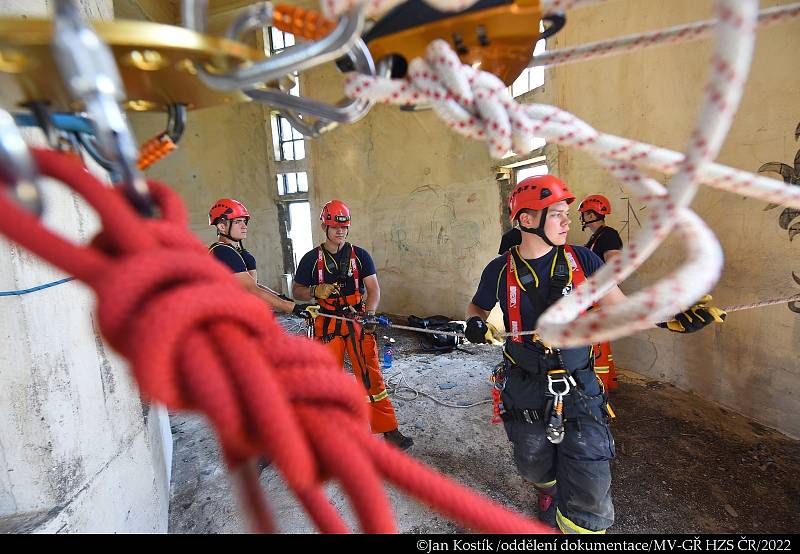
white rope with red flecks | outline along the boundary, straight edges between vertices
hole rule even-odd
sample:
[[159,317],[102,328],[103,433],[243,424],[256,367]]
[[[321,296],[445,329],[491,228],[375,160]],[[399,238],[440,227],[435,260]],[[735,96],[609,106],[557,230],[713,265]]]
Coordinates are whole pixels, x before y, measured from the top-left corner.
[[[657,31],[626,36],[611,40],[607,40],[584,44],[576,47],[551,50],[542,53],[533,58],[528,67],[549,67],[600,58],[661,45],[697,40],[708,36],[712,33],[715,21],[711,20],[672,27]],[[758,21],[760,27],[766,27],[787,21],[794,18],[800,17],[800,2],[791,5],[769,7],[759,12]]]
[[[758,12],[758,1],[717,0],[715,7],[715,47],[703,109],[686,155],[643,143],[600,133],[568,112],[541,104],[520,105],[511,98],[504,84],[493,75],[465,66],[445,42],[436,40],[428,48],[425,59],[412,59],[406,80],[394,80],[356,75],[350,76],[345,84],[348,96],[395,104],[430,104],[449,126],[465,136],[487,141],[492,155],[499,158],[510,150],[520,153],[530,152],[534,136],[592,153],[610,172],[649,204],[651,215],[633,241],[617,257],[572,294],[555,304],[540,318],[538,332],[544,341],[566,347],[618,338],[653,325],[690,306],[717,283],[723,265],[720,244],[702,220],[687,208],[701,183],[770,202],[800,207],[800,191],[781,182],[712,163],[720,148],[738,105],[752,56]],[[617,305],[579,317],[580,313],[638,268],[674,229],[687,249],[687,261],[671,275]],[[644,174],[644,168],[674,175],[667,189]]]

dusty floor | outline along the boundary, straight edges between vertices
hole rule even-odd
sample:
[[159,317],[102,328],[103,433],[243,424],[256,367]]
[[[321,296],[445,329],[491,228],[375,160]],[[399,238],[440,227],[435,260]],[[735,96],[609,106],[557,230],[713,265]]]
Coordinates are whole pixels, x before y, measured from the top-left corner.
[[[617,443],[617,457],[612,464],[614,502],[618,518],[609,533],[794,533],[800,522],[800,443],[668,385],[625,373],[612,401],[618,416],[612,427]],[[491,405],[486,403],[470,408],[448,408],[422,396],[412,401],[413,392],[403,388],[393,399],[402,430],[416,439],[412,455],[459,481],[523,513],[534,515],[532,488],[516,475],[503,427],[489,424]],[[169,529],[170,533],[226,533],[247,531],[219,458],[216,442],[202,416],[174,413],[171,417],[174,450]],[[470,345],[449,355],[421,353],[419,335],[393,331],[392,336],[398,339],[394,366],[385,373],[386,378],[428,393],[444,401],[462,406],[490,399],[487,376],[499,358],[497,348]],[[272,467],[262,472],[261,481],[282,532],[298,533],[315,531]],[[457,525],[437,516],[395,490],[390,491],[401,533],[445,533],[462,531]],[[328,487],[333,502],[350,518],[346,502],[334,485]],[[298,324],[288,322],[291,331],[300,332]]]

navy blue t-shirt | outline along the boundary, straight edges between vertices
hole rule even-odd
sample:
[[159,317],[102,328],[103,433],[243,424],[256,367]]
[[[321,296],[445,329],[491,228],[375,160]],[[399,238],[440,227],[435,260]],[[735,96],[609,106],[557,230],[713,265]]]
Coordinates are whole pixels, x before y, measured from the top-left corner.
[[[489,311],[499,302],[503,312],[506,329],[510,328],[507,310],[507,253],[493,259],[484,270],[477,290],[471,302],[483,310]],[[541,297],[545,298],[549,292],[550,282],[550,272],[556,252],[556,248],[552,248],[547,254],[536,259],[526,260],[536,274],[539,280],[538,290]],[[590,276],[598,270],[603,264],[602,260],[595,254],[586,248],[579,246],[573,246],[579,264],[584,270],[586,277]],[[523,330],[534,330],[541,314],[536,311],[527,293],[523,292],[521,296],[520,307]],[[567,294],[573,289],[569,284]],[[530,336],[526,336],[524,340],[530,340]]]
[[[340,267],[347,267],[350,262],[349,249],[345,258],[344,246],[337,254],[331,254],[323,246],[313,249],[305,254],[300,261],[296,271],[295,282],[304,286],[318,285],[318,276],[317,265],[319,248],[323,249],[325,266],[324,277],[324,283],[336,283],[340,274]],[[365,293],[364,278],[376,274],[375,264],[369,253],[365,250],[357,246],[353,246],[359,273],[359,288],[361,293]],[[354,280],[351,275],[340,292],[344,296],[355,293],[355,285]]]
[[211,254],[217,259],[229,267],[234,274],[256,269],[256,259],[245,249],[240,250],[231,245],[223,243],[215,243],[210,248]]

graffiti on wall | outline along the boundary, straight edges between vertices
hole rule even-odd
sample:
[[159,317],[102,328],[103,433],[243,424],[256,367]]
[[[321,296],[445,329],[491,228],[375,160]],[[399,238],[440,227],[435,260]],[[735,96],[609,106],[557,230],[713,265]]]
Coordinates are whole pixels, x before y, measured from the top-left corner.
[[625,232],[626,234],[626,242],[629,243],[630,239],[631,230],[635,222],[637,228],[641,228],[641,222],[638,217],[637,212],[647,209],[646,206],[637,207],[632,200],[631,196],[624,191],[624,189],[620,186],[620,195],[619,199],[625,202],[626,206],[626,215],[620,219],[622,225],[619,229],[620,233]]
[[412,262],[422,268],[445,272],[469,268],[475,264],[480,244],[481,227],[479,222],[461,213],[472,200],[462,191],[447,192],[433,185],[425,185],[415,189],[398,203],[388,236],[389,250],[392,258]]
[[[793,161],[793,166],[779,162],[769,162],[762,165],[757,172],[772,172],[780,174],[784,182],[789,185],[800,186],[800,148],[796,154]],[[800,232],[800,210],[790,207],[782,210],[778,218],[778,223],[781,228],[787,231],[790,243]],[[800,303],[796,302],[792,302],[788,304],[788,308],[795,313],[800,313]],[[800,286],[800,276],[796,273],[792,271],[792,279]],[[800,138],[800,123],[798,123],[795,132],[795,142]],[[770,204],[764,209],[767,211],[777,208],[778,204]]]

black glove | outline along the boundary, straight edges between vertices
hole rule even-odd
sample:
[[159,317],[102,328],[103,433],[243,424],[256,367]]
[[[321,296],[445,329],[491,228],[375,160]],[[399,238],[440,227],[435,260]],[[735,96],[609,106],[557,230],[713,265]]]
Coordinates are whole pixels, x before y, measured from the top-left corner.
[[362,326],[365,333],[374,334],[379,323],[374,311],[367,311],[362,319]]
[[308,319],[312,318],[312,314],[306,309],[313,304],[305,304],[295,303],[292,310],[292,315],[299,317]]
[[699,302],[686,311],[676,314],[673,320],[656,324],[660,327],[674,332],[685,333],[691,333],[703,328],[713,322],[723,323],[727,316],[726,312],[718,308],[706,304],[712,300],[711,295],[705,295]]
[[486,322],[478,316],[472,316],[467,322],[465,332],[465,337],[472,343],[483,344],[488,342],[486,334],[489,330]]

